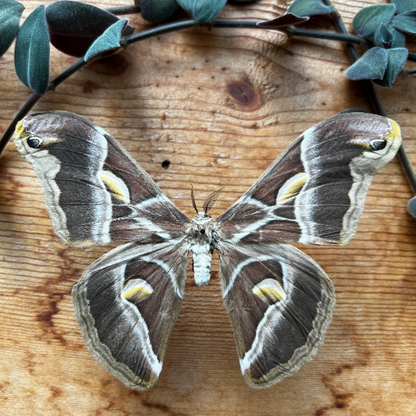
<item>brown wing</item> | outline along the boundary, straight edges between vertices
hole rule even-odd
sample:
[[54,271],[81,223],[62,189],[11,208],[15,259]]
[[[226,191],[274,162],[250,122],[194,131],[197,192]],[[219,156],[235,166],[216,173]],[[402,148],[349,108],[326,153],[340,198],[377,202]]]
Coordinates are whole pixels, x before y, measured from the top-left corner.
[[355,233],[364,207],[366,195],[374,174],[393,158],[401,143],[400,129],[394,121],[380,116],[362,113],[349,113],[338,115],[322,122],[311,128],[293,142],[240,199],[222,215],[217,220],[224,240],[236,243],[241,242],[300,242],[306,244],[347,244]]
[[46,112],[27,116],[18,124],[14,138],[17,149],[26,160],[32,164],[42,185],[47,206],[55,232],[64,243],[75,246],[85,246],[106,244],[111,241],[125,241],[160,242],[181,236],[189,221],[163,193],[150,177],[116,140],[102,129],[81,116],[65,112]]
[[220,277],[222,285],[224,302],[232,324],[243,375],[250,386],[256,388],[268,387],[295,373],[308,361],[313,358],[323,343],[326,331],[331,321],[335,300],[334,288],[324,271],[309,257],[294,247],[282,244],[255,244],[233,245],[226,243],[220,243],[218,248],[220,255]]
[[180,241],[146,245],[135,243],[128,243],[111,251],[91,265],[84,273],[80,281],[74,286],[72,294],[76,317],[80,326],[89,351],[107,370],[130,388],[138,390],[148,390],[156,383],[163,364],[163,359],[169,338],[179,312],[182,302],[186,277],[187,257],[187,250]]

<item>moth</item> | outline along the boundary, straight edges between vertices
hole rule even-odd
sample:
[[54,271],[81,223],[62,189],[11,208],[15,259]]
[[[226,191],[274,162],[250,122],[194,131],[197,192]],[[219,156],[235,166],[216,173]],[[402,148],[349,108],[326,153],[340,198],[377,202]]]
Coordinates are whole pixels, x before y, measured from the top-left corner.
[[219,253],[222,295],[233,329],[242,373],[247,383],[254,388],[269,387],[298,371],[322,346],[335,304],[334,287],[321,267],[289,242],[324,245],[348,244],[356,231],[370,184],[375,173],[393,158],[401,143],[400,127],[391,119],[364,113],[348,113],[336,115],[308,129],[288,147],[240,199],[215,220],[208,213],[218,196],[219,190],[208,196],[200,213],[191,194],[196,216],[191,221],[176,208],[149,176],[116,140],[101,128],[79,115],[58,111],[37,113],[27,116],[17,124],[14,140],[19,153],[32,164],[40,181],[55,233],[66,245],[78,247],[107,244],[112,241],[126,242],[95,261],[84,273],[72,292],[75,313],[88,349],[104,368],[130,388],[138,390],[149,390],[158,380],[169,338],[183,301],[188,252],[192,252],[195,283],[199,286],[208,285],[213,250]]

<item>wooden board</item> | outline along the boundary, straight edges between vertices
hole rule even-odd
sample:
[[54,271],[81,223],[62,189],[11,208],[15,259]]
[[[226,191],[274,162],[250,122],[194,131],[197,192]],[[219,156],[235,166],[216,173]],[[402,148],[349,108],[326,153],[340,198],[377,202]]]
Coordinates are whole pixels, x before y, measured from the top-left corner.
[[[377,415],[400,416],[416,414],[416,250],[415,222],[405,209],[412,194],[396,159],[374,178],[356,237],[347,247],[301,247],[329,274],[336,288],[337,304],[326,342],[314,360],[303,367],[296,375],[267,390],[251,390],[245,383],[240,372],[232,331],[221,299],[217,258],[209,287],[197,288],[189,276],[184,303],[171,339],[160,380],[153,390],[142,393],[131,391],[106,372],[88,353],[73,315],[70,290],[85,268],[109,248],[68,249],[54,236],[37,179],[31,168],[10,143],[0,161],[0,413],[6,415],[187,415],[335,416],[346,415]],[[35,110],[69,110],[90,118],[119,139],[182,211],[193,217],[189,186],[192,182],[199,205],[208,193],[220,187],[225,188],[212,213],[215,218],[233,203],[256,179],[295,137],[317,122],[349,107],[370,109],[359,86],[343,77],[349,63],[343,44],[318,40],[292,39],[273,31],[198,28],[143,41],[114,56],[88,66],[39,101]],[[415,79],[400,77],[391,90],[376,87],[388,114],[402,126],[406,150],[416,166]],[[29,93],[14,74],[12,49],[0,61],[0,132],[2,134]],[[290,2],[281,0],[261,0],[243,7],[227,5],[221,19],[270,19],[284,12]],[[341,1],[334,2],[348,26],[358,9],[378,1]],[[52,49],[51,76],[56,76],[76,60]],[[139,32],[149,26],[136,14],[129,21]],[[25,0],[24,18],[41,3]],[[90,2],[102,7],[121,5],[104,0]],[[330,21],[320,20],[316,23],[324,29],[332,27]],[[162,162],[170,161],[168,169],[163,169]]]

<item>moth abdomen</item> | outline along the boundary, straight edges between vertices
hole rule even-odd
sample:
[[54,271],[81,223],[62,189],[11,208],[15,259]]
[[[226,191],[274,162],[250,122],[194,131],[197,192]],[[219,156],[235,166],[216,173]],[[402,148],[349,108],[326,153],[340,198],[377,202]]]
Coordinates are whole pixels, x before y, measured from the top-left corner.
[[207,285],[210,279],[210,275],[212,255],[212,250],[209,244],[204,245],[196,245],[192,247],[193,255],[193,267],[194,277],[195,283],[199,286],[203,286]]

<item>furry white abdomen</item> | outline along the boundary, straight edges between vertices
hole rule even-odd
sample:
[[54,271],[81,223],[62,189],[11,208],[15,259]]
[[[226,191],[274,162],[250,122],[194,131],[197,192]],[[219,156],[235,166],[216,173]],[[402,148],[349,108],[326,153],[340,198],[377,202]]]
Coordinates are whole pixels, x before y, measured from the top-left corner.
[[195,283],[199,286],[203,286],[209,283],[210,277],[211,262],[212,256],[210,246],[210,244],[206,243],[200,243],[192,246],[193,258],[193,263],[194,277]]

